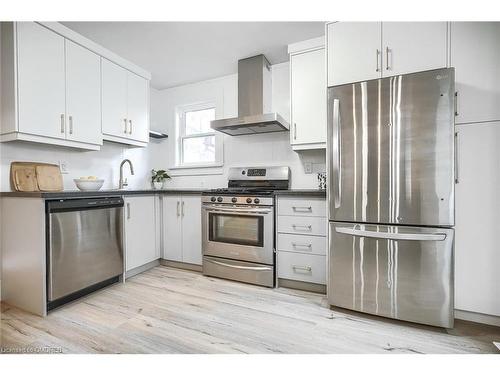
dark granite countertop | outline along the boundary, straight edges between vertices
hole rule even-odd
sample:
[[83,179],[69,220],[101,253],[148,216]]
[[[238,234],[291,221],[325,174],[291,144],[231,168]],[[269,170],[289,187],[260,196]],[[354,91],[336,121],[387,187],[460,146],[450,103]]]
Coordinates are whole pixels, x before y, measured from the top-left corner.
[[[0,192],[0,197],[22,197],[31,198],[54,199],[94,197],[111,196],[143,195],[166,194],[190,194],[197,195],[208,190],[206,189],[191,189],[187,188],[183,189],[177,189],[167,189],[157,190],[151,189],[127,190],[107,189],[96,191],[67,190],[59,192],[17,192],[13,191],[9,192]],[[326,197],[326,190],[314,189],[291,189],[287,190],[274,191],[276,196],[307,196]]]
[[192,194],[196,195],[207,189],[164,189],[160,190],[148,189],[131,190],[103,189],[105,190],[93,191],[67,190],[58,192],[17,192],[13,191],[9,192],[0,192],[0,197],[19,197],[34,198],[53,199],[89,197],[116,196],[162,194]]
[[275,195],[280,196],[280,195],[289,196],[309,196],[326,197],[326,190],[320,189],[289,189],[287,190],[279,190],[275,191]]

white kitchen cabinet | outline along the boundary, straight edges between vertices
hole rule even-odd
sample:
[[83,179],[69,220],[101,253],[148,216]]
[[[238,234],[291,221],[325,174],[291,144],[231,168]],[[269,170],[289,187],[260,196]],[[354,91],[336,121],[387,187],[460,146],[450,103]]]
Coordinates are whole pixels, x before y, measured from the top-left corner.
[[144,265],[160,258],[159,243],[157,228],[157,197],[153,195],[145,196],[129,196],[125,197],[125,236],[126,272]]
[[327,48],[328,86],[332,86],[414,72],[442,68],[447,66],[448,39],[447,22],[337,22],[327,25]]
[[81,142],[102,145],[101,118],[101,102],[100,98],[101,82],[100,57],[94,53],[68,40],[65,40],[66,72],[66,133],[67,139]]
[[450,27],[451,31],[451,66],[455,68],[455,76],[457,97],[456,124],[492,121],[500,120],[500,39],[500,22],[452,22]]
[[291,103],[291,116],[292,126],[290,134],[292,148],[296,150],[322,148],[326,147],[326,106],[327,102],[326,93],[325,48],[319,48],[312,50],[303,52],[295,53],[290,56]]
[[167,260],[198,265],[202,265],[201,230],[201,197],[198,195],[167,195],[162,198],[163,200],[162,210],[163,214],[163,258]]
[[102,130],[105,140],[134,145],[137,146],[146,146],[149,139],[149,81],[105,59],[102,59]]
[[383,63],[382,72],[382,77],[435,69],[443,68],[447,66],[448,39],[447,30],[447,22],[382,22],[382,59]]
[[[30,22],[20,22],[13,25],[13,39],[17,33],[17,60],[18,114],[18,131],[29,134],[62,139],[66,139],[65,126],[65,41],[63,37],[36,23]],[[13,70],[10,74],[16,74]]]
[[328,86],[332,86],[378,78],[381,78],[381,51],[382,27],[380,22],[336,22],[327,25],[327,72]]
[[456,127],[458,138],[458,182],[456,186],[455,267],[455,309],[496,316],[500,316],[500,295],[498,291],[500,284],[500,249],[497,235],[500,218],[500,196],[498,192],[500,181],[500,121],[475,125],[460,125]]

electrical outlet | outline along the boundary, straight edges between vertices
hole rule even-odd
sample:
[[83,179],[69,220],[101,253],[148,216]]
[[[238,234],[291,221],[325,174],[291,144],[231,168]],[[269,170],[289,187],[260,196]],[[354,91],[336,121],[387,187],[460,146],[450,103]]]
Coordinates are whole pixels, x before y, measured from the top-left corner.
[[67,161],[64,161],[60,160],[59,162],[59,166],[62,174],[68,174],[69,172],[68,164]]
[[307,174],[311,174],[313,170],[313,163],[311,162],[305,162],[304,165],[304,172]]

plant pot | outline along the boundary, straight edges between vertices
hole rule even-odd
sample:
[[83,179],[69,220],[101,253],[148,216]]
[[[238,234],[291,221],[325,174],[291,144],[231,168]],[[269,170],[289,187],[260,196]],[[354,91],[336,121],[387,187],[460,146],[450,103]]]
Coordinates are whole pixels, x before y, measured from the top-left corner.
[[153,185],[154,189],[159,190],[161,190],[163,187],[163,182],[153,182]]
[[168,183],[170,179],[166,179],[164,180],[163,180],[162,184],[162,188],[165,189],[167,188],[168,184]]

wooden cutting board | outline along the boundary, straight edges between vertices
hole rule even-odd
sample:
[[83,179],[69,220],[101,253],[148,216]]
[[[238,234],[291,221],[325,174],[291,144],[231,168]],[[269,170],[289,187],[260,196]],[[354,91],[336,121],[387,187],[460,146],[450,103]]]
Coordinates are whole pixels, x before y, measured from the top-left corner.
[[34,191],[63,191],[63,183],[61,173],[58,165],[45,163],[27,162],[12,162],[10,170],[11,189],[15,191],[31,192]]
[[62,177],[59,166],[57,165],[43,164],[45,165],[38,165],[35,167],[36,175],[38,186],[41,191],[63,191],[63,182]]

